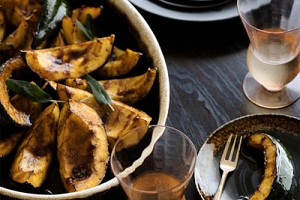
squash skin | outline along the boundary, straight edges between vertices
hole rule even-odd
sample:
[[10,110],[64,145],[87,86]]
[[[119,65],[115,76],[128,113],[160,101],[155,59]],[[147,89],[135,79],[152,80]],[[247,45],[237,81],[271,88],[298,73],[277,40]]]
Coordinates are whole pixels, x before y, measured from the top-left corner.
[[11,104],[10,98],[8,93],[8,89],[6,85],[5,81],[9,79],[14,70],[18,70],[26,66],[22,59],[20,57],[16,57],[10,59],[6,62],[0,67],[0,87],[2,91],[1,90],[0,101],[0,125],[7,128],[12,129],[17,129],[26,126],[31,126],[31,123],[29,119],[29,115],[25,114],[25,113],[18,110]]
[[110,37],[97,38],[91,41],[70,45],[45,49],[33,50],[29,50],[23,51],[25,54],[25,58],[28,65],[32,70],[42,78],[46,80],[53,81],[57,81],[62,80],[68,78],[77,78],[87,74],[95,70],[103,65],[106,61],[111,53],[112,47],[114,40],[114,35],[108,36]]
[[94,187],[100,184],[106,173],[106,170],[109,158],[108,143],[106,133],[101,119],[93,109],[83,103],[72,100],[68,100],[64,105],[62,109],[58,127],[57,153],[59,164],[59,169],[62,181],[66,190],[69,192],[79,191]]
[[271,136],[267,134],[261,133],[252,134],[249,138],[248,143],[249,147],[250,146],[264,151],[265,159],[265,171],[264,176],[258,188],[248,200],[274,200],[272,199],[280,200],[293,199],[292,195],[294,191],[294,175],[295,177],[294,166],[290,154],[280,142]]
[[16,155],[11,167],[11,176],[14,181],[20,183],[26,183],[30,184],[34,187],[40,187],[46,178],[51,164],[53,155],[53,151],[55,147],[56,141],[56,135],[57,125],[60,113],[58,103],[54,102],[44,110],[40,115],[33,125],[29,130],[17,150]]

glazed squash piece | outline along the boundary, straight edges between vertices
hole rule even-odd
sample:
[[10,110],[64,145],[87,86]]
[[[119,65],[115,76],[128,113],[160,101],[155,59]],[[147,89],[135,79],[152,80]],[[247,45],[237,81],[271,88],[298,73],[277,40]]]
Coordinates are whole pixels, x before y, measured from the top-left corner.
[[117,139],[123,136],[123,134],[130,130],[134,129],[135,127],[147,125],[151,122],[152,118],[144,112],[118,101],[112,100],[112,106],[115,110],[113,112],[108,106],[104,106],[98,103],[92,94],[86,91],[80,89],[74,88],[60,84],[57,85],[57,90],[59,98],[64,101],[71,99],[78,101],[81,101],[86,104],[93,108],[101,118],[104,124],[104,125],[110,146],[113,146]]
[[9,79],[14,71],[16,71],[26,67],[25,63],[23,61],[20,57],[16,57],[9,60],[0,67],[0,87],[1,91],[0,100],[0,125],[11,128],[18,128],[24,126],[30,126],[31,124],[30,120],[29,119],[29,115],[15,108],[11,103],[10,97],[8,93],[8,89],[5,81]]
[[[3,157],[4,157],[11,153],[15,148],[19,142],[22,137],[24,133],[24,131],[20,131],[11,133],[3,133],[5,132],[4,130],[0,130],[1,139],[0,140],[0,158]],[[4,135],[6,136],[3,136]]]
[[249,138],[248,143],[249,146],[264,151],[265,160],[265,164],[264,175],[257,189],[249,199],[253,200],[277,199],[276,200],[290,199],[294,191],[294,177],[295,175],[293,163],[290,155],[281,143],[271,136],[267,134],[261,133],[252,134]]
[[26,183],[30,184],[34,187],[40,187],[46,178],[50,167],[53,155],[53,151],[55,147],[56,139],[56,129],[60,113],[58,104],[54,102],[44,110],[26,134],[24,138],[18,148],[16,153],[15,158],[11,167],[11,176],[14,181],[20,183]]
[[35,1],[29,0],[1,0],[0,3],[2,6],[4,11],[4,15],[7,21],[7,23],[15,27],[19,26],[20,23],[25,19],[31,16],[31,15],[35,15],[39,16],[41,8],[42,8],[42,0],[33,0]]
[[78,20],[81,24],[86,25],[87,16],[90,15],[92,20],[96,18],[101,14],[102,8],[100,7],[92,7],[82,6],[72,11],[72,15],[71,17],[67,16],[64,17],[62,21],[62,31],[65,41],[66,39],[67,44],[74,44],[87,41],[89,40],[77,25],[76,20]]
[[108,77],[116,77],[124,75],[131,71],[137,64],[142,54],[139,52],[134,51],[130,49],[123,50],[115,46],[114,45],[112,53],[108,61],[103,67],[99,68],[96,72],[99,76]]
[[37,119],[39,115],[43,112],[44,106],[43,104],[38,102],[34,102],[23,96],[17,94],[11,98],[11,102],[14,107],[20,111],[24,112],[25,113],[30,116],[30,121],[33,122]]
[[75,23],[75,21],[73,21],[71,17],[67,16],[65,16],[62,20],[62,30],[63,36],[68,45],[75,44],[88,41],[88,40],[84,34],[77,26]]
[[28,50],[24,51],[27,64],[31,69],[43,79],[57,81],[62,80],[68,78],[75,78],[80,77],[89,73],[95,70],[100,67],[105,63],[109,56],[111,52],[114,39],[114,35],[108,36],[110,37],[97,38],[91,41],[70,45],[45,49],[33,50]]
[[29,30],[29,25],[27,21],[28,20],[22,20],[22,21],[18,27],[14,32],[9,35],[8,36],[4,41],[4,43],[8,44],[12,46],[16,49],[20,47],[23,43],[24,42]]
[[80,7],[76,9],[75,8],[72,12],[72,16],[71,17],[73,21],[78,20],[83,24],[85,24],[86,20],[88,15],[90,15],[92,19],[95,19],[100,15],[102,11],[102,7],[94,7],[84,6],[84,5]]
[[[113,100],[120,101],[127,104],[132,105],[146,96],[151,89],[154,83],[156,76],[157,70],[149,68],[144,74],[133,77],[118,79],[104,80],[98,81],[104,88]],[[65,83],[69,86],[89,91],[89,88],[86,80],[78,78],[76,79],[66,79]]]
[[74,100],[69,100],[64,105],[61,112],[58,129],[57,152],[59,164],[59,169],[62,181],[67,191],[72,192],[84,190],[96,186],[101,182],[105,175],[108,161],[109,158],[108,143],[104,127],[101,119],[93,109],[85,104]]

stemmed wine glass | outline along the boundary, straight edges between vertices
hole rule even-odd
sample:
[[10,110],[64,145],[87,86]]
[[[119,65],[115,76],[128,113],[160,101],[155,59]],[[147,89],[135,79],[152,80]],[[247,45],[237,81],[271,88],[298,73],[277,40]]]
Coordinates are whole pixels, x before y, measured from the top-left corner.
[[300,76],[298,73],[300,68],[299,64],[300,36],[300,0],[237,0],[237,6],[239,15],[243,23],[250,40],[250,44],[247,53],[247,64],[249,71],[244,80],[243,87],[244,92],[248,99],[259,106],[267,108],[281,108],[289,105],[296,101],[300,96]]

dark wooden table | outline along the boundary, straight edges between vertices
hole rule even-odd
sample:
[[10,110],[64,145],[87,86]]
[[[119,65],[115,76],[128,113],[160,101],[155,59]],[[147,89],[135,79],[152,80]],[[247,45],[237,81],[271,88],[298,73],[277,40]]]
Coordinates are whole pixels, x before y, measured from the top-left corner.
[[[160,44],[167,63],[170,81],[170,107],[167,121],[167,125],[172,126],[186,133],[194,143],[198,150],[211,133],[221,125],[233,119],[250,114],[265,113],[277,113],[290,115],[300,117],[300,100],[285,109],[270,110],[261,108],[249,102],[243,93],[242,88],[243,80],[247,72],[246,59],[246,52],[249,42],[248,38],[239,18],[215,22],[204,22],[199,23],[193,22],[178,21],[162,18],[139,10],[152,29]],[[90,199],[117,200],[127,200],[121,188],[118,187],[106,192],[100,197],[96,196]],[[185,194],[187,200],[199,200],[200,198],[195,185],[193,176]]]
[[[170,106],[167,124],[185,132],[194,143],[198,150],[211,133],[221,125],[233,119],[250,114],[267,113],[272,113],[285,114],[300,117],[300,100],[292,105],[282,109],[270,110],[259,107],[248,101],[242,90],[243,79],[248,71],[246,64],[246,52],[249,42],[247,35],[241,22],[238,17],[233,19],[223,21],[198,23],[192,22],[176,21],[169,19],[165,19],[139,10],[152,29],[160,44],[167,63],[170,81]],[[195,185],[193,177],[186,191],[186,200],[196,200],[200,198]],[[120,192],[120,189],[114,189],[103,196],[103,199],[112,199],[110,195],[116,191]]]

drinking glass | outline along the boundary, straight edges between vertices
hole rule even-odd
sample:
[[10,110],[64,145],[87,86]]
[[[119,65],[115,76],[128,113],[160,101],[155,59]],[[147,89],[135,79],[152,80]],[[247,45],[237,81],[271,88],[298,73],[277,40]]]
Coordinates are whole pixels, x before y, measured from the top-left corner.
[[267,108],[281,108],[289,105],[296,101],[300,96],[300,90],[299,61],[300,37],[300,15],[299,17],[300,4],[300,0],[238,0],[237,3],[238,12],[250,40],[250,44],[247,53],[247,64],[249,71],[244,80],[243,87],[244,92],[248,99],[259,106]]
[[197,153],[195,147],[189,138],[182,132],[172,127],[156,125],[152,125],[148,126],[140,127],[129,132],[117,141],[113,149],[111,156],[111,167],[112,171],[117,178],[130,200],[180,200],[184,199],[184,192],[194,171]]

